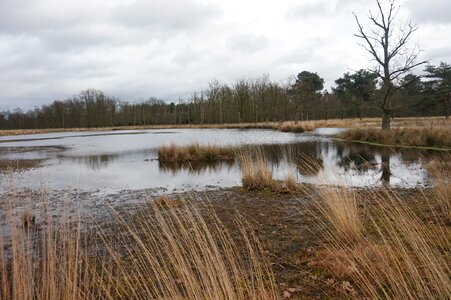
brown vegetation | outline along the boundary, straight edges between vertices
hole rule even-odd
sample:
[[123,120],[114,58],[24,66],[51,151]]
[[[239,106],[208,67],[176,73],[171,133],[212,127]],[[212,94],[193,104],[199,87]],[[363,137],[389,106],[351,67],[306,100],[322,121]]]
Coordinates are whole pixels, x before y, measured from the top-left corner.
[[[319,209],[315,212],[319,219],[327,222],[319,222],[325,238],[325,250],[319,256],[325,266],[338,277],[352,282],[359,293],[371,298],[406,299],[445,299],[451,294],[450,269],[450,249],[449,239],[451,231],[442,215],[431,206],[425,209],[429,202],[438,200],[434,198],[407,199],[397,192],[386,188],[376,191],[366,191],[363,196],[351,191],[330,192],[322,193],[322,199],[318,201]],[[424,219],[432,218],[434,225]]]
[[[124,126],[98,127],[88,128],[62,128],[40,129],[6,130],[0,130],[0,136],[24,135],[61,132],[74,132],[107,131],[128,130],[174,129],[189,128],[205,128],[228,129],[271,129],[283,131],[301,131],[300,127],[304,131],[313,131],[315,128],[326,127],[353,128],[358,127],[376,127],[380,125],[380,118],[365,118],[361,119],[355,118],[349,119],[339,119],[319,120],[307,121],[267,122],[245,123],[211,124],[180,124],[176,125],[172,124],[160,125]],[[405,127],[423,127],[427,128],[434,127],[451,127],[451,119],[447,120],[443,117],[416,117],[414,118],[397,118],[392,121],[391,125],[396,128]]]
[[347,140],[368,142],[394,146],[418,146],[423,147],[446,148],[451,149],[451,129],[446,127],[441,128],[399,128],[388,131],[372,128],[353,128],[337,135],[336,137]]
[[177,299],[276,299],[272,273],[262,254],[259,243],[252,234],[248,232],[246,224],[240,221],[242,246],[238,248],[216,215],[206,205],[202,209],[207,210],[210,221],[208,225],[194,204],[162,210],[158,208],[142,211],[132,224],[126,221],[121,214],[113,210],[116,231],[112,235],[108,234],[108,230],[97,225],[90,235],[81,232],[78,222],[63,221],[57,228],[49,215],[49,222],[40,224],[40,229],[17,227],[12,217],[7,228],[11,237],[11,241],[0,241],[0,299]]
[[291,173],[287,174],[285,180],[277,180],[273,179],[273,174],[269,167],[266,157],[261,148],[256,147],[242,150],[239,155],[242,173],[242,180],[243,188],[250,191],[254,191],[267,190],[278,193],[289,193],[299,191],[300,187],[296,180]]
[[25,170],[38,167],[43,161],[42,159],[26,159],[24,160],[0,160],[0,172],[2,171],[6,171],[11,170],[18,171]]
[[231,160],[235,158],[235,150],[231,147],[223,147],[212,145],[201,145],[196,143],[191,145],[183,146],[178,146],[174,144],[167,146],[160,146],[158,149],[158,160],[161,162],[172,162],[195,161],[202,161]]

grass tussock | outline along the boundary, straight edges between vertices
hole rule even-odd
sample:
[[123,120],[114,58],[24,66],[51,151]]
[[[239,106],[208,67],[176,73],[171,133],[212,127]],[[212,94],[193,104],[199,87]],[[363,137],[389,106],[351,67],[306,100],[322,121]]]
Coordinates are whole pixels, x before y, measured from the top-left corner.
[[277,126],[277,130],[284,132],[303,133],[301,132],[312,130],[309,128],[304,128],[305,126],[304,124],[302,125],[296,122],[283,122],[278,128]]
[[256,148],[242,150],[239,155],[242,173],[242,184],[244,189],[251,191],[257,191],[266,190],[278,193],[291,193],[299,191],[301,188],[292,173],[289,173],[284,180],[274,180],[272,171],[269,167],[266,156],[261,148],[256,147]]
[[429,211],[434,217],[434,225],[424,220],[422,207],[427,206],[429,201],[440,201],[435,198],[415,199],[406,199],[398,193],[386,187],[381,190],[367,190],[363,195],[342,189],[338,192],[331,192],[322,193],[318,202],[318,208],[314,213],[318,216],[318,220],[327,220],[319,223],[320,228],[326,238],[325,249],[320,256],[324,265],[336,275],[351,281],[358,292],[369,298],[406,299],[447,299],[451,293],[450,245],[449,240],[451,230],[444,219],[433,211]]
[[[276,299],[272,272],[263,255],[260,245],[241,220],[237,220],[241,229],[242,248],[237,246],[215,214],[207,206],[200,208],[191,204],[171,209],[163,209],[151,206],[136,214],[133,222],[117,211],[112,212],[116,226],[111,234],[107,228],[96,226],[94,231],[88,236],[80,230],[80,223],[61,223],[59,227],[53,226],[50,218],[46,225],[41,224],[39,229],[22,228],[12,219],[8,228],[11,239],[7,241],[0,241],[0,299],[174,299]],[[208,220],[201,215],[201,209],[207,211]]]
[[322,216],[324,216],[328,223],[333,228],[334,238],[339,238],[347,242],[351,243],[354,241],[359,240],[362,234],[362,222],[360,213],[358,208],[357,197],[355,191],[332,187],[332,188],[319,190],[323,203],[318,207]]
[[243,187],[248,190],[262,190],[266,188],[270,188],[271,189],[274,185],[273,175],[271,171],[268,166],[267,160],[261,148],[256,148],[251,151],[249,150],[243,150],[240,154],[240,160],[242,172],[243,173],[242,178]]
[[184,146],[178,146],[174,144],[167,146],[160,146],[158,149],[158,160],[161,162],[172,162],[195,161],[203,161],[210,162],[220,160],[233,160],[235,157],[235,150],[231,147],[222,147],[214,145],[202,145],[195,143],[190,145]]
[[444,148],[451,149],[451,130],[446,127],[441,128],[396,128],[389,131],[384,131],[380,129],[372,128],[357,128],[351,129],[337,135],[336,137],[347,140],[368,142],[394,146],[416,146],[425,147]]

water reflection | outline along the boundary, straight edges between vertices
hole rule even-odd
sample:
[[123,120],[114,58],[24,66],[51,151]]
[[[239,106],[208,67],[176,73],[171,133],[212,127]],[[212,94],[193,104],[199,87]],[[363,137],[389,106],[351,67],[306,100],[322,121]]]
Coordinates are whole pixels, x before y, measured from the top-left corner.
[[391,172],[390,169],[390,156],[384,153],[381,157],[381,171],[382,169],[381,181],[384,183],[390,183]]
[[100,155],[79,156],[71,157],[62,157],[66,160],[72,162],[76,164],[84,165],[90,169],[94,171],[96,171],[107,168],[109,164],[120,159],[121,155],[117,154],[104,154]]
[[[289,174],[293,175],[301,182],[307,182],[321,184],[331,183],[336,184],[344,184],[356,186],[363,186],[383,184],[388,184],[392,181],[395,186],[415,186],[419,184],[425,184],[428,176],[422,166],[420,156],[418,152],[414,156],[412,151],[404,152],[396,152],[392,150],[383,148],[371,148],[366,145],[352,144],[323,140],[292,144],[278,145],[258,145],[258,151],[263,151],[268,163],[276,178],[283,179]],[[160,172],[169,172],[175,176],[187,171],[191,174],[201,174],[207,171],[215,173],[219,175],[225,173],[240,173],[239,161],[229,161],[227,162],[189,162],[159,163]],[[252,151],[253,147],[246,147],[248,151]],[[393,167],[395,173],[390,172]]]
[[224,161],[210,161],[206,162],[202,161],[182,162],[159,162],[158,165],[160,172],[168,172],[173,175],[177,175],[180,171],[187,171],[192,174],[194,173],[197,174],[208,172],[218,172],[224,169],[228,171],[232,170],[236,164],[236,160],[228,160]]
[[42,168],[11,174],[18,188],[40,188],[42,184],[51,189],[112,190],[158,188],[183,190],[202,189],[210,186],[231,187],[241,184],[241,173],[239,160],[213,162],[190,162],[161,163],[156,160],[158,146],[173,143],[183,145],[195,142],[203,144],[231,145],[238,147],[258,146],[265,155],[275,178],[284,179],[289,174],[293,175],[298,181],[316,184],[344,184],[352,186],[373,186],[385,183],[393,186],[412,187],[428,183],[427,173],[423,167],[422,152],[415,150],[404,150],[398,151],[366,145],[333,141],[323,136],[317,136],[310,134],[297,134],[260,130],[194,130],[182,130],[176,133],[162,132],[158,134],[104,135],[82,137],[78,136],[61,139],[26,142],[9,143],[6,155],[27,158],[22,151],[13,151],[11,147],[27,147],[33,150],[34,155],[40,157],[48,147],[66,147],[59,151],[46,154],[48,159]]

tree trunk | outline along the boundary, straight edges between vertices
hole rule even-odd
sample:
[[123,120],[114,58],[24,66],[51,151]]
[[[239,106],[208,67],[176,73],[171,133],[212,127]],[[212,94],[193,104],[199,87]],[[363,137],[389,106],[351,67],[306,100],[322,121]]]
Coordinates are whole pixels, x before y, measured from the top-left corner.
[[385,110],[383,111],[382,120],[382,130],[390,130],[391,128],[390,124],[391,122],[391,118],[392,112],[389,110]]
[[449,119],[449,101],[451,93],[451,92],[448,92],[446,96],[445,97],[444,106],[444,110],[445,118],[448,119]]

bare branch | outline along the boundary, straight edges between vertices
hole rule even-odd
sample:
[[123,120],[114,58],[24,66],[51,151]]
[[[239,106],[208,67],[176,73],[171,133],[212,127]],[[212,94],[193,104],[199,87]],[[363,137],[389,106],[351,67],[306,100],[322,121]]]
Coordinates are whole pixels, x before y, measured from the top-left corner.
[[357,16],[355,13],[353,13],[355,17],[357,24],[359,28],[360,35],[356,34],[355,36],[363,39],[366,41],[369,47],[369,49],[365,47],[367,50],[367,51],[371,53],[378,63],[383,64],[381,57],[380,59],[375,49],[375,47],[370,41],[370,40],[365,33],[362,26],[361,25]]

